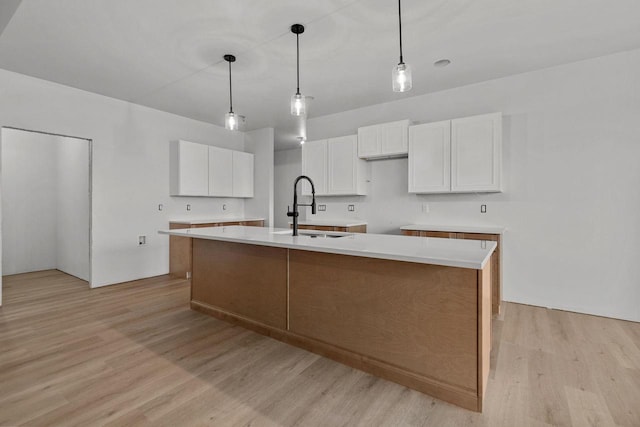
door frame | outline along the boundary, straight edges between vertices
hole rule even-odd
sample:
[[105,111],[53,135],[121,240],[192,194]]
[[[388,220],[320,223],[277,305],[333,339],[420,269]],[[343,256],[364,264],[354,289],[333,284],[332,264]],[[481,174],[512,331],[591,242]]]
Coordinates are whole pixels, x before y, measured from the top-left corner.
[[[0,273],[1,273],[2,223],[2,203],[1,198],[2,190],[1,171],[2,141],[2,130],[7,129],[46,135],[88,141],[88,176],[89,180],[88,185],[89,216],[88,220],[89,232],[89,247],[88,260],[89,264],[88,275],[89,288],[92,282],[93,248],[93,214],[92,216],[93,208],[93,139],[44,131],[35,130],[11,126],[1,126],[0,129]],[[0,308],[2,305],[2,273],[0,275]]]

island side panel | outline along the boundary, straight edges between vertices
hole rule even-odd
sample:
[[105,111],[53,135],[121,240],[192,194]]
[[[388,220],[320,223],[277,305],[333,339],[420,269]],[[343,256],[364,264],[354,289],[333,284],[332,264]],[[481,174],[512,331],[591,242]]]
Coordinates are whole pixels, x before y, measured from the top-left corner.
[[289,257],[289,319],[291,332],[330,344],[395,366],[472,397],[477,396],[478,378],[478,274],[477,270],[340,255],[291,250]]
[[[170,255],[169,261],[170,265],[169,271],[171,276],[177,278],[188,278],[187,273],[191,271],[192,247],[191,242],[191,238],[178,236],[170,236],[169,241],[170,247],[169,251]],[[170,230],[190,228],[190,225],[170,223]]]
[[482,412],[484,398],[488,382],[490,367],[491,336],[492,316],[492,282],[494,283],[492,276],[495,272],[491,264],[488,262],[484,269],[477,270],[478,278],[478,371],[478,411]]
[[193,238],[193,269],[191,294],[192,302],[201,305],[280,329],[286,329],[287,303],[287,249]]

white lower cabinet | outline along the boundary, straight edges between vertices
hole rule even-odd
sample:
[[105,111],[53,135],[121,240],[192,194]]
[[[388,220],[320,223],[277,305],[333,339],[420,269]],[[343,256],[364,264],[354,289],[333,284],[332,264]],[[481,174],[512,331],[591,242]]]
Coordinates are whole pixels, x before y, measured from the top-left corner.
[[[316,195],[325,196],[352,195],[366,195],[366,162],[358,158],[357,151],[358,140],[356,134],[332,139],[306,142],[302,149],[302,174],[310,177],[314,183]],[[311,187],[304,181],[302,189],[302,195],[311,195]]]
[[410,193],[483,192],[501,192],[501,155],[502,135],[501,112],[483,115],[413,126],[409,127],[408,186]]

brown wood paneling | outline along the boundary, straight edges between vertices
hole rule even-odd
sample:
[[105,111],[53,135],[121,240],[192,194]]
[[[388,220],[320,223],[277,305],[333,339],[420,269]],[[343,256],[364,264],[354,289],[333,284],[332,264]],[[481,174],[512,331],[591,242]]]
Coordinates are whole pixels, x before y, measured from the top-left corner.
[[449,232],[435,231],[420,231],[419,234],[421,237],[442,238],[456,238],[456,233]]
[[483,402],[489,377],[490,364],[491,338],[492,306],[491,297],[492,269],[490,265],[486,265],[483,270],[476,270],[478,275],[478,409],[481,413],[483,406]]
[[397,366],[406,370],[463,390],[476,391],[478,386],[477,375],[478,364],[477,357],[477,270],[319,253],[291,250],[289,256],[289,328],[292,332]]
[[245,317],[270,326],[286,329],[287,301],[287,249],[201,239],[193,239],[192,300],[216,307],[229,313]]
[[248,226],[264,227],[264,220],[257,220],[253,221],[242,221],[241,225]]
[[366,233],[367,231],[367,225],[359,225],[355,226],[351,226],[346,228],[345,231],[353,233]]
[[[187,273],[191,271],[191,238],[176,236],[169,236],[170,268],[170,275],[175,278],[187,278]],[[170,223],[170,229],[180,229],[189,228],[189,225],[183,224]]]
[[431,231],[409,230],[402,230],[402,235],[413,236],[445,238],[453,238],[473,240],[480,240],[493,241],[497,242],[497,247],[492,255],[490,263],[494,272],[492,275],[492,311],[495,316],[501,313],[502,294],[502,270],[501,261],[502,253],[501,249],[502,245],[502,239],[500,234],[478,233],[459,233],[447,231]]

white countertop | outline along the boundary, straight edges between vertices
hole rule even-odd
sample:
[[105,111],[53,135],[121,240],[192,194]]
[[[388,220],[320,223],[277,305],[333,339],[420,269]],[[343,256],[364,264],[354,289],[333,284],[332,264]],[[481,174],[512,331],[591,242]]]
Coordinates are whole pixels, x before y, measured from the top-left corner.
[[[419,238],[408,236],[355,233],[332,233],[346,236],[339,238],[314,238],[302,235],[295,237],[291,235],[291,230],[261,227],[225,226],[215,227],[163,230],[158,233],[180,236],[284,248],[384,259],[464,268],[479,269],[484,267],[496,247],[496,242],[487,241],[427,238]],[[309,230],[300,231],[306,233],[324,234],[322,233]]]
[[178,219],[170,220],[169,223],[179,224],[196,225],[200,224],[215,223],[240,222],[238,221],[259,221],[264,220],[264,218],[252,217],[241,217],[231,218],[228,217],[224,218],[209,218],[187,219]]
[[506,231],[505,227],[500,226],[482,225],[462,225],[458,224],[454,225],[450,224],[447,225],[443,224],[412,224],[400,227],[401,230],[437,231],[452,232],[482,233],[485,234],[502,234]]
[[[366,221],[355,219],[308,219],[306,220],[299,220],[298,223],[300,225],[328,226],[341,227],[349,227],[356,226],[367,225]],[[290,221],[289,224],[293,224]]]

